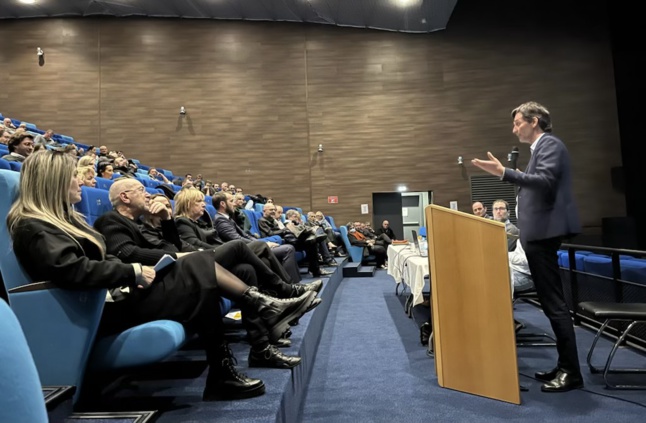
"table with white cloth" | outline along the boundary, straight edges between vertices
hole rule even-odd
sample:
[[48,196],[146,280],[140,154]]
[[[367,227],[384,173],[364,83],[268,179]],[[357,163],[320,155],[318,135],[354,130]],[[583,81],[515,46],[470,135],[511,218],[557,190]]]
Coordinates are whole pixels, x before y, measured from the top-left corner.
[[429,274],[429,259],[420,255],[413,244],[403,245],[394,245],[390,244],[387,250],[388,260],[388,267],[387,271],[389,275],[393,276],[397,285],[404,283],[403,293],[406,287],[410,289],[410,295],[407,302],[406,311],[409,316],[413,307],[424,302],[423,292],[426,282],[426,278]]

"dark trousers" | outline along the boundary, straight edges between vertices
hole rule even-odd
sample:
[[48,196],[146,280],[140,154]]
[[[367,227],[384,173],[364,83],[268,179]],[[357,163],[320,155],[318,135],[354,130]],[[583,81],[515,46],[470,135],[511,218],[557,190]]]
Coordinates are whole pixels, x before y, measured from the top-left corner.
[[542,240],[523,242],[523,245],[530,270],[541,305],[545,314],[548,318],[556,338],[558,357],[558,368],[569,373],[580,375],[580,371],[574,327],[565,298],[559,269],[557,252],[561,242],[561,237]]
[[271,249],[265,241],[252,241],[247,244],[250,249],[275,273],[283,280],[289,283],[297,283],[301,281],[299,270],[295,258],[295,250],[293,246],[287,245],[280,245]]

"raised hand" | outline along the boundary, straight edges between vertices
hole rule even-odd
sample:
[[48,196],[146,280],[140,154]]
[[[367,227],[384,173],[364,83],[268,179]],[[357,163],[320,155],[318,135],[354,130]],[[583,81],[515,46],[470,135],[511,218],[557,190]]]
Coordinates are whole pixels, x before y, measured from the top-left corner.
[[504,172],[504,167],[501,163],[491,152],[487,152],[488,160],[475,159],[471,160],[472,164],[493,175],[501,177]]

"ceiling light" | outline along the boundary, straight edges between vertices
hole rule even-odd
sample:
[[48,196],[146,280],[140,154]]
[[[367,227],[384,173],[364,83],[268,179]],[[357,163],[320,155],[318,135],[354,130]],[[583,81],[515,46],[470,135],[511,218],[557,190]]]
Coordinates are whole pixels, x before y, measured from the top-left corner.
[[32,4],[36,3],[36,0],[19,0],[20,3],[27,4]]

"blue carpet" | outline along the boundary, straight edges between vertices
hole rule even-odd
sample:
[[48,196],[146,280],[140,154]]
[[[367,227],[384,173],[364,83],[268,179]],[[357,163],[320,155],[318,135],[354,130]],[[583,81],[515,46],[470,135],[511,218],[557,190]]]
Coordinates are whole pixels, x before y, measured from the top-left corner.
[[[425,350],[419,343],[418,325],[403,312],[401,300],[394,294],[394,280],[383,271],[378,271],[374,278],[345,279],[337,291],[322,336],[303,410],[302,422],[426,422],[434,420],[445,422],[486,421],[498,421],[502,420],[548,422],[627,422],[642,421],[646,408],[628,401],[646,403],[646,391],[605,391],[601,376],[592,375],[583,367],[586,389],[558,394],[540,393],[540,383],[529,377],[521,377],[521,382],[531,390],[521,393],[522,405],[514,405],[445,389],[438,386],[433,359],[427,357]],[[533,375],[534,371],[552,368],[557,358],[553,347],[518,348],[520,375]],[[515,313],[517,318],[527,323],[529,329],[533,327],[547,331],[549,324],[540,310],[528,304],[519,304]],[[583,364],[593,336],[589,330],[577,328],[580,359]],[[625,349],[617,359],[617,364],[632,363],[643,366],[644,357]],[[609,342],[604,341],[599,353],[608,352]]]

